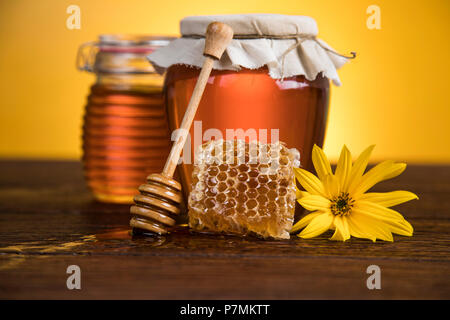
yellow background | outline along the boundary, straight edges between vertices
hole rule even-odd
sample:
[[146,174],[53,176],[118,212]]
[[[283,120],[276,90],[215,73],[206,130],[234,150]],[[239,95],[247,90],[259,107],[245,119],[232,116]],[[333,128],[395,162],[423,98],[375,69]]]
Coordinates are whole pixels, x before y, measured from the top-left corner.
[[[81,122],[85,100],[95,76],[75,70],[75,54],[80,43],[96,39],[101,33],[131,33],[178,34],[178,23],[181,18],[190,15],[245,13],[275,13],[310,16],[316,19],[320,30],[319,36],[340,52],[356,51],[359,57],[339,70],[343,86],[332,88],[330,116],[325,148],[332,158],[337,157],[342,144],[347,144],[352,152],[357,153],[370,144],[376,144],[374,160],[388,159],[403,160],[413,163],[450,163],[449,132],[448,126],[450,114],[448,98],[449,51],[450,0],[411,1],[381,0],[264,1],[232,0],[221,1],[127,0],[102,1],[96,0],[39,0],[9,0],[0,2],[0,109],[0,157],[63,158],[78,158],[81,153],[80,148]],[[374,3],[381,8],[381,30],[369,30],[366,26],[366,8]],[[81,7],[81,30],[66,29],[67,8],[71,3]]]

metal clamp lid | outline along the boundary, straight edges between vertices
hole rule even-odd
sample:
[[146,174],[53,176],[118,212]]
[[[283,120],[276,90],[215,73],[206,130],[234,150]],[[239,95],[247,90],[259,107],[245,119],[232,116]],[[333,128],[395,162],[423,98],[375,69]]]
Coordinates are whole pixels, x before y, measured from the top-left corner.
[[76,58],[76,66],[77,70],[98,73],[112,73],[141,74],[154,73],[154,69],[146,59],[146,55],[156,50],[169,44],[176,37],[140,35],[99,35],[99,41],[92,41],[84,43],[79,47]]

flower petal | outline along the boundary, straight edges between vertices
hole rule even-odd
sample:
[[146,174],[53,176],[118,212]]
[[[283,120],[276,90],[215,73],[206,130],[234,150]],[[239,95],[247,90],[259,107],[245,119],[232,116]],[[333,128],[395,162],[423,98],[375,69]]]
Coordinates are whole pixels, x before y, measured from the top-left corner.
[[401,214],[394,210],[385,207],[375,203],[367,201],[358,200],[353,207],[352,212],[357,212],[367,216],[370,216],[374,218],[389,221],[395,221],[404,220],[404,218]]
[[346,219],[349,227],[350,234],[355,237],[360,238],[368,239],[373,241],[374,243],[376,240],[376,236],[369,234],[362,228],[360,226],[358,221],[353,221],[355,220],[353,216],[349,215]]
[[322,211],[326,211],[330,209],[330,201],[322,196],[318,195],[308,195],[298,199],[299,204],[303,206],[306,210],[313,211],[317,210]]
[[367,237],[371,239],[375,242],[376,238],[386,241],[393,241],[393,238],[389,228],[385,225],[383,221],[371,217],[356,213],[352,212],[351,218],[353,223],[358,226]]
[[407,164],[405,163],[395,163],[395,168],[392,168],[390,172],[384,176],[383,180],[387,180],[396,177],[402,173],[406,168]]
[[413,193],[408,191],[399,190],[395,191],[383,193],[365,193],[359,197],[359,200],[367,201],[378,204],[385,207],[391,207],[411,200],[418,199],[418,196]]
[[386,208],[380,205],[373,203],[362,201],[358,201],[355,206],[352,212],[353,216],[369,218],[375,220],[377,224],[378,224],[391,232],[407,236],[411,236],[413,232],[413,228],[409,222],[405,220],[401,214],[394,210]]
[[314,175],[306,170],[299,168],[293,168],[295,176],[299,182],[303,187],[306,191],[312,194],[322,195],[325,196],[324,188],[322,182]]
[[338,179],[332,174],[327,174],[324,178],[323,183],[325,191],[329,199],[331,199],[339,195],[339,186]]
[[311,238],[319,235],[328,230],[333,221],[333,217],[335,217],[329,212],[327,212],[319,215],[313,218],[311,222],[308,225],[298,236],[302,238]]
[[330,240],[339,241],[345,241],[344,238],[343,233],[342,235],[341,229],[337,228],[335,228],[335,231],[330,239]]
[[324,182],[325,175],[332,174],[331,167],[326,155],[325,154],[321,148],[316,145],[313,146],[312,155],[312,161],[316,171],[319,179]]
[[339,183],[340,189],[344,192],[346,192],[348,187],[348,181],[351,173],[352,167],[352,159],[351,154],[347,147],[344,145],[342,149],[338,163],[336,168],[335,175],[338,180],[338,185]]
[[348,190],[350,190],[353,186],[354,185],[358,185],[363,174],[366,168],[371,154],[375,146],[376,145],[371,145],[362,152],[355,162],[352,167],[351,173],[348,182]]
[[406,167],[406,163],[395,163],[392,161],[385,161],[370,169],[367,173],[363,175],[358,184],[353,184],[349,191],[353,195],[354,199],[361,195],[369,189],[379,182],[392,178],[399,175],[404,171]]
[[323,214],[323,212],[318,212],[316,211],[305,216],[292,226],[291,233],[294,233],[303,228],[311,222],[313,218],[314,218],[320,214]]
[[348,240],[350,237],[349,226],[348,226],[346,218],[343,218],[338,216],[336,217],[335,217],[333,222],[335,227],[335,232],[331,238],[330,237],[331,240],[344,241]]
[[299,199],[305,196],[309,195],[309,193],[305,191],[299,190],[296,186],[296,199]]
[[412,236],[413,234],[413,227],[408,221],[404,220],[403,221],[395,222],[389,222],[385,221],[385,223],[392,233],[395,233],[401,235],[408,236]]

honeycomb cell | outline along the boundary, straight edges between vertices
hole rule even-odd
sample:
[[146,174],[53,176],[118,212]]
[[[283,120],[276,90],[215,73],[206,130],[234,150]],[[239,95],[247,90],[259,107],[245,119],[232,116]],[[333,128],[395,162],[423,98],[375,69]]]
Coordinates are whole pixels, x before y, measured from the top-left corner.
[[210,167],[208,170],[208,174],[211,176],[215,176],[217,175],[219,171],[217,167]]
[[258,204],[256,200],[255,199],[251,199],[247,201],[246,206],[248,209],[252,209],[256,207]]
[[265,194],[269,192],[269,188],[265,185],[262,185],[258,187],[257,190],[259,194]]
[[248,196],[246,194],[242,193],[240,193],[236,198],[236,199],[239,204],[243,204],[248,200]]
[[197,192],[193,193],[193,195],[197,201],[201,201],[205,198],[205,194],[200,192]]
[[204,190],[206,188],[206,184],[202,181],[199,181],[195,186],[196,189],[200,191]]
[[214,187],[210,188],[207,188],[205,192],[206,195],[210,197],[213,197],[217,195],[217,193],[218,193],[216,188]]
[[289,158],[286,156],[282,156],[279,161],[281,165],[287,165],[289,162]]
[[272,180],[272,181],[268,183],[268,185],[269,189],[273,190],[277,188],[278,184],[277,182]]
[[289,185],[289,181],[286,179],[281,179],[279,183],[279,185],[283,187],[287,187]]
[[249,217],[253,217],[257,215],[257,211],[253,210],[249,210],[247,213],[248,218]]
[[258,187],[259,184],[257,180],[255,179],[249,179],[249,182],[248,180],[247,184],[249,188],[254,188]]
[[283,197],[281,197],[276,200],[278,201],[276,201],[279,206],[283,206],[286,205],[286,199]]
[[228,172],[228,176],[230,177],[234,177],[238,174],[238,170],[235,168],[230,168]]
[[269,212],[273,212],[277,210],[277,204],[274,202],[270,202],[270,200],[267,206],[267,208]]
[[224,203],[226,201],[227,197],[224,193],[221,193],[217,195],[217,199],[219,203]]
[[236,211],[237,213],[242,214],[246,212],[247,210],[245,206],[243,205],[239,205],[236,209]]
[[269,201],[273,201],[276,200],[277,196],[277,192],[273,190],[270,190],[267,195],[267,196],[269,200]]
[[227,216],[231,216],[235,215],[236,211],[234,208],[228,208],[224,210],[224,214]]
[[228,187],[226,183],[222,182],[221,181],[218,185],[217,190],[220,192],[224,192]]
[[225,181],[227,178],[228,177],[226,173],[224,172],[220,172],[217,177],[218,180],[221,181]]
[[242,193],[246,191],[248,187],[247,186],[245,183],[239,183],[237,187],[237,190]]
[[262,184],[263,184],[267,183],[269,181],[269,177],[266,175],[261,175],[258,177],[258,181]]
[[231,188],[226,191],[227,196],[233,198],[237,196],[238,195],[238,191],[234,188]]
[[205,201],[205,206],[208,208],[213,208],[215,206],[216,202],[214,198],[207,198]]
[[259,173],[260,174],[258,170],[256,169],[251,169],[248,173],[249,177],[254,178],[258,177]]
[[218,184],[216,183],[218,183],[216,178],[214,177],[209,177],[207,180],[207,185],[210,186],[214,186]]
[[247,172],[249,170],[249,166],[245,164],[241,164],[240,166],[239,164],[238,170],[241,172]]
[[236,202],[234,199],[228,199],[225,203],[225,207],[227,208],[231,208],[235,207],[237,203]]
[[258,210],[259,215],[264,217],[266,216],[270,216],[271,212],[270,211],[266,206],[262,205],[261,205]]
[[251,234],[267,238],[284,239],[289,238],[289,232],[292,227],[293,218],[295,207],[295,182],[292,168],[299,166],[299,151],[287,149],[283,143],[263,144],[256,142],[247,143],[242,140],[234,140],[230,141],[218,140],[206,143],[198,149],[196,159],[201,159],[194,165],[192,191],[188,200],[189,214],[189,224],[193,230],[200,231],[204,230],[222,233],[230,233],[243,235]]
[[242,172],[243,173],[240,173],[237,177],[239,181],[246,181],[248,179],[248,175],[246,173]]
[[259,159],[260,163],[257,168],[261,171],[264,169],[268,169],[270,168],[270,164],[268,163],[266,163],[268,162],[263,160],[265,159]]
[[229,187],[233,187],[235,185],[236,181],[232,179],[228,179],[226,182],[226,183]]
[[258,195],[258,193],[256,189],[252,188],[248,190],[247,189],[246,195],[250,198],[256,198]]
[[267,196],[263,195],[259,195],[258,197],[257,195],[257,201],[259,205],[265,205],[268,201],[268,200]]

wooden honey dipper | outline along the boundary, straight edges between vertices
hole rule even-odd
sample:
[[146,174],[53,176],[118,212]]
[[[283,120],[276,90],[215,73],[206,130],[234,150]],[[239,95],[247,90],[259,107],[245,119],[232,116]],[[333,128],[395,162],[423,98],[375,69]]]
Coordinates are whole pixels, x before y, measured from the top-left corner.
[[159,234],[167,234],[168,228],[175,225],[175,221],[174,217],[181,211],[178,206],[182,199],[180,183],[172,178],[175,170],[197,109],[213,66],[214,61],[220,59],[223,53],[233,37],[233,30],[228,25],[218,22],[213,22],[208,25],[205,37],[205,46],[203,54],[205,58],[202,68],[192,95],[181,124],[178,137],[174,143],[161,174],[150,174],[147,178],[147,184],[144,184],[139,187],[140,194],[134,197],[135,204],[130,208],[130,212],[133,216],[130,221],[131,227]]

